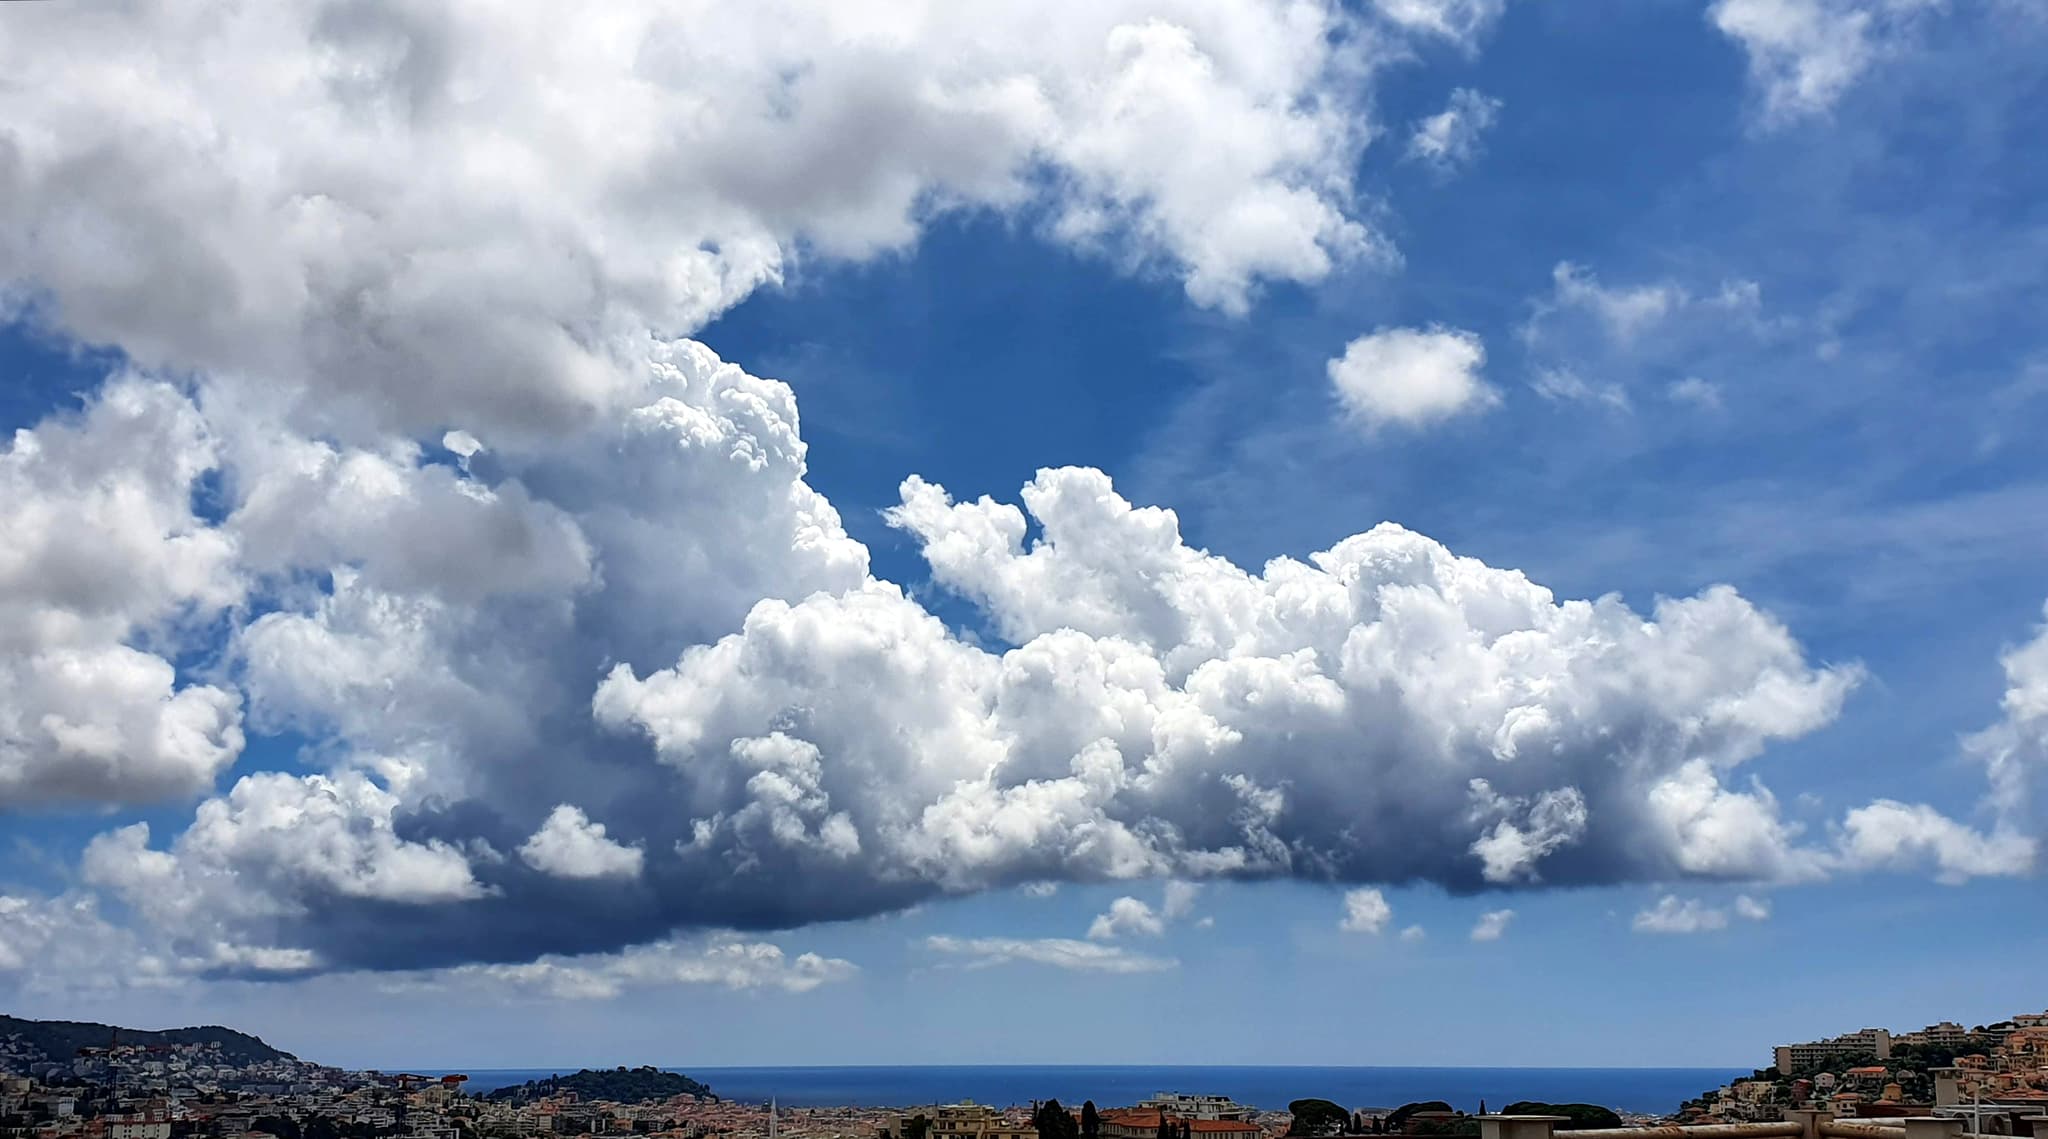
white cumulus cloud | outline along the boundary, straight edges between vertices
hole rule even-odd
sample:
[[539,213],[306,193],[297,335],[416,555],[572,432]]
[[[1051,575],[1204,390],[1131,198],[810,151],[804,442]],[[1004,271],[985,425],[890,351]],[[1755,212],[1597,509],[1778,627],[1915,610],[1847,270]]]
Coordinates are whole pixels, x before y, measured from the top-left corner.
[[1848,811],[1843,821],[1840,843],[1842,864],[1855,869],[1930,869],[1943,881],[1957,883],[1977,876],[2014,876],[2026,874],[2034,867],[2039,841],[2001,825],[1987,834],[1947,817],[1929,805],[1880,800]]
[[605,825],[590,820],[580,808],[562,803],[552,811],[543,824],[519,850],[520,857],[530,866],[545,873],[570,879],[633,878],[640,874],[645,854],[638,848],[617,843],[608,838]]
[[1108,911],[1097,916],[1090,925],[1088,937],[1095,940],[1108,940],[1123,936],[1161,936],[1165,931],[1165,919],[1139,898],[1124,896],[1114,900]]
[[1054,238],[1173,274],[1197,303],[1242,311],[1263,281],[1314,281],[1385,246],[1353,208],[1352,170],[1369,134],[1361,59],[1335,5],[1244,0],[1132,0],[1048,9],[1036,4],[708,2],[687,9],[637,0],[537,33],[528,19],[488,3],[442,7],[288,0],[235,11],[54,5],[10,16],[0,67],[12,80],[0,94],[0,274],[38,299],[32,312],[91,342],[118,344],[137,362],[318,383],[290,411],[357,432],[368,422],[439,432],[451,421],[493,446],[499,431],[544,432],[614,403],[616,366],[652,328],[689,331],[786,270],[801,255],[856,259],[912,245],[930,217],[955,210],[1030,212]]
[[1479,377],[1486,353],[1476,334],[1440,327],[1427,329],[1385,328],[1350,341],[1343,355],[1329,361],[1326,369],[1342,407],[1367,428],[1393,424],[1418,427],[1489,407],[1498,401],[1497,393]]
[[1360,888],[1346,892],[1343,899],[1344,915],[1339,927],[1344,931],[1375,935],[1382,933],[1392,920],[1392,908],[1377,888]]
[[[1473,0],[1384,0],[1357,18],[1318,2],[1123,0],[1089,6],[624,2],[545,30],[496,5],[284,2],[234,7],[18,5],[0,42],[0,288],[10,315],[119,352],[154,379],[117,375],[78,413],[45,418],[0,455],[0,806],[202,797],[186,826],[113,826],[83,852],[84,885],[122,903],[170,973],[438,972],[472,965],[542,992],[614,991],[645,978],[742,978],[794,989],[844,973],[827,959],[783,961],[744,933],[898,911],[934,898],[1041,883],[1171,880],[1153,917],[1182,921],[1198,881],[1295,877],[1356,887],[1411,880],[1460,889],[1813,876],[1841,867],[1930,861],[1946,874],[2014,864],[2008,844],[1881,802],[1820,848],[1782,819],[1754,761],[1833,720],[1858,670],[1812,663],[1790,631],[1726,586],[1648,606],[1569,598],[1391,523],[1249,569],[1186,543],[1173,511],[1128,502],[1098,469],[1045,469],[1010,502],[962,501],[912,475],[889,517],[922,551],[936,585],[979,607],[988,632],[969,639],[872,567],[808,472],[795,395],[686,336],[803,258],[859,259],[910,247],[935,216],[978,210],[1179,285],[1195,303],[1241,311],[1266,282],[1310,282],[1385,251],[1352,175],[1369,132],[1370,38],[1388,26],[1469,43],[1500,10]],[[1492,403],[1478,338],[1450,329],[1385,329],[1354,343],[1330,375],[1366,422],[1424,424]],[[934,941],[936,954],[1130,972],[1173,964],[1084,939]],[[251,729],[304,739],[303,768],[215,783],[241,755],[244,707]],[[1651,327],[1654,305],[1569,277],[1557,292],[1624,328]],[[82,912],[57,899],[16,899],[52,929]],[[741,930],[725,949],[675,941],[704,930]]]
[[119,377],[74,415],[59,415],[17,432],[0,457],[0,676],[0,809],[61,801],[132,803],[202,793],[237,758],[244,743],[239,695],[217,684],[183,682],[160,644],[175,641],[180,626],[209,620],[242,597],[233,539],[193,514],[194,487],[217,463],[216,444],[197,408],[169,385]]

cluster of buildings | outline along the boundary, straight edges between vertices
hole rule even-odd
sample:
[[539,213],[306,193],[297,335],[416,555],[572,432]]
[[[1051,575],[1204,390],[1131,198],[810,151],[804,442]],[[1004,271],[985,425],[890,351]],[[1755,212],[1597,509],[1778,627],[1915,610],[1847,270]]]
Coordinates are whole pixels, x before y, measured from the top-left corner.
[[[1275,1121],[1258,1122],[1254,1110],[1224,1097],[1163,1092],[1132,1107],[1113,1107],[1101,1110],[1095,1119],[1097,1139],[1156,1139],[1163,1134],[1184,1135],[1191,1139],[1261,1139],[1276,1132]],[[969,1101],[898,1114],[892,1126],[875,1133],[882,1139],[910,1139],[923,1132],[924,1139],[1039,1139],[1029,1113],[1016,1108],[1001,1109]],[[1076,1128],[1083,1126],[1077,1114]]]
[[[845,1107],[784,1109],[687,1095],[645,1104],[591,1101],[567,1090],[523,1102],[503,1102],[464,1094],[465,1076],[426,1076],[349,1071],[289,1059],[235,1063],[215,1045],[127,1046],[82,1050],[75,1058],[51,1059],[16,1040],[0,1038],[0,1077],[0,1139],[546,1139],[557,1136],[630,1136],[651,1139],[869,1139],[910,1134],[902,1109]],[[1157,1139],[1165,1122],[1190,1139],[1266,1139],[1285,1130],[1285,1113],[1263,1118],[1223,1097],[1163,1094],[1133,1107],[1108,1109],[1099,1114],[1098,1139]],[[965,1103],[916,1109],[926,1139],[1038,1139],[1027,1109]]]
[[1773,1068],[1735,1081],[1686,1106],[1681,1119],[1698,1123],[1775,1121],[1789,1108],[1821,1108],[1838,1116],[1893,1117],[1948,1115],[1972,1120],[1971,1131],[1989,1133],[1997,1128],[1977,1125],[1995,1117],[2017,1120],[2048,1113],[2048,1012],[2019,1014],[2004,1022],[1971,1028],[1947,1020],[1904,1034],[1873,1027],[1823,1040],[1777,1046],[1773,1051]]

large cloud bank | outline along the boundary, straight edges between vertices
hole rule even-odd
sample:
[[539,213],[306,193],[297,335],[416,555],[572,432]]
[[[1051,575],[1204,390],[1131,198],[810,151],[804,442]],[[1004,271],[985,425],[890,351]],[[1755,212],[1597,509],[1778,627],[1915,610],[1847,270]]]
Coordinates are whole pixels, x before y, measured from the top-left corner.
[[73,335],[119,346],[141,363],[316,380],[329,415],[414,430],[454,420],[539,431],[633,397],[617,363],[619,339],[693,328],[806,256],[860,257],[909,245],[929,218],[950,210],[1025,208],[1053,238],[1177,275],[1195,303],[1240,312],[1263,281],[1317,281],[1343,261],[1385,254],[1384,242],[1352,211],[1351,167],[1368,137],[1355,83],[1373,52],[1334,7],[1302,0],[1133,0],[1056,4],[626,2],[568,20],[536,20],[491,3],[417,6],[390,0],[301,0],[266,5],[48,6],[9,12],[0,37],[0,259],[17,286]]
[[[86,881],[124,901],[186,959],[224,969],[411,968],[596,953],[694,928],[776,928],[881,913],[929,898],[1042,881],[1291,876],[1338,882],[1434,882],[1455,891],[1691,878],[1789,880],[1942,852],[1803,839],[1763,789],[1735,776],[1769,744],[1825,725],[1857,678],[1856,669],[1813,665],[1786,630],[1726,587],[1636,613],[1618,600],[1561,601],[1517,572],[1485,566],[1391,523],[1254,573],[1187,545],[1170,510],[1132,506],[1092,469],[1045,470],[1011,504],[961,501],[912,476],[889,520],[919,542],[937,583],[978,605],[987,630],[971,637],[868,571],[865,552],[806,481],[790,391],[679,341],[651,344],[636,372],[637,406],[541,445],[415,444],[380,453],[344,449],[224,414],[218,442],[236,505],[211,527],[261,614],[232,621],[221,669],[245,695],[252,728],[305,734],[327,773],[246,775],[173,836],[137,824],[105,833],[85,854]],[[108,420],[101,404],[45,430],[87,437]],[[1999,873],[2030,852],[1992,849],[1960,872]],[[206,413],[172,393],[150,388],[182,417]]]
[[[1503,889],[1678,878],[1797,880],[1859,866],[1935,863],[1949,875],[2013,872],[2034,853],[2011,829],[1984,835],[1917,805],[1877,803],[1830,835],[1803,835],[1746,769],[1768,746],[1830,722],[1858,672],[1809,660],[1787,630],[1726,587],[1634,611],[1617,599],[1569,600],[1391,524],[1253,572],[1186,544],[1171,511],[1131,505],[1094,469],[1043,470],[1014,504],[960,501],[913,475],[889,520],[919,543],[937,584],[979,607],[977,629],[952,628],[870,565],[807,474],[794,394],[717,357],[685,334],[803,256],[858,257],[907,245],[940,212],[999,209],[1121,264],[1175,275],[1195,303],[1240,310],[1266,281],[1309,282],[1383,248],[1354,207],[1349,174],[1368,135],[1357,95],[1380,35],[1474,35],[1494,5],[1398,4],[1360,25],[1314,3],[931,5],[628,4],[531,28],[484,4],[434,9],[362,1],[207,8],[25,6],[1,25],[0,258],[18,311],[134,360],[81,407],[20,432],[1,456],[0,809],[203,797],[183,830],[114,825],[83,851],[80,895],[0,899],[16,920],[0,969],[45,932],[120,916],[148,932],[153,974],[428,969],[582,994],[679,979],[800,989],[849,975],[850,965],[747,941],[677,942],[693,930],[786,928],[1028,882],[1241,877]],[[228,774],[250,733],[303,738],[309,772]],[[976,958],[1017,956],[1024,942],[935,945]],[[1129,964],[1107,946],[1073,941],[1061,958]]]

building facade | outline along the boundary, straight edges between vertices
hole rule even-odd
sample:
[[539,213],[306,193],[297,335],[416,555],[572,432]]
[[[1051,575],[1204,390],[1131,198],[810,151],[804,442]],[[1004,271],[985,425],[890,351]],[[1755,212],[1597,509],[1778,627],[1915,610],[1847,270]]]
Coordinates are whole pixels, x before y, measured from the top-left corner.
[[1881,1060],[1889,1058],[1893,1039],[1887,1029],[1867,1028],[1858,1032],[1845,1034],[1829,1040],[1777,1046],[1773,1051],[1774,1064],[1781,1073],[1790,1073],[1828,1064],[1841,1059],[1869,1057]]
[[1161,1111],[1178,1118],[1193,1120],[1206,1120],[1245,1121],[1252,1117],[1252,1108],[1237,1103],[1226,1096],[1204,1095],[1191,1095],[1173,1092],[1160,1092],[1151,1098],[1140,1102],[1137,1108]]

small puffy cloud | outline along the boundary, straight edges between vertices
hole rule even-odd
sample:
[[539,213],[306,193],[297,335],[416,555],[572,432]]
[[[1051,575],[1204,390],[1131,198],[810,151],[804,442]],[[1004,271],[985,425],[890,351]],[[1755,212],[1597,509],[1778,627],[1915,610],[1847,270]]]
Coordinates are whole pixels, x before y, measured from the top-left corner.
[[1348,932],[1377,935],[1384,931],[1392,917],[1392,911],[1381,891],[1375,888],[1360,888],[1346,892],[1343,899],[1344,915],[1339,928]]
[[1584,834],[1588,817],[1583,796],[1575,787],[1548,791],[1527,799],[1511,799],[1498,794],[1486,779],[1474,778],[1469,784],[1475,818],[1498,819],[1490,830],[1474,839],[1471,850],[1482,862],[1482,875],[1488,883],[1505,884],[1524,878],[1535,880],[1540,861],[1554,851],[1577,841]]
[[1401,930],[1399,936],[1403,942],[1416,943],[1425,940],[1427,936],[1426,930],[1420,925],[1411,925]]
[[1051,881],[1038,881],[1026,883],[1020,890],[1025,896],[1036,899],[1043,899],[1053,897],[1059,891],[1059,883]]
[[936,953],[965,959],[967,966],[978,968],[1019,962],[1039,964],[1072,971],[1127,974],[1162,971],[1176,967],[1178,962],[1173,959],[1136,954],[1117,946],[1103,945],[1098,942],[1068,939],[959,938],[940,935],[926,938],[925,947]]
[[1889,869],[1894,870],[1931,869],[1939,880],[1954,884],[1979,876],[2020,876],[2032,871],[2038,851],[2038,841],[2001,825],[1986,834],[1949,818],[1931,806],[1880,800],[1846,812],[1838,842],[1840,865],[1853,870]]
[[1349,342],[1343,355],[1328,362],[1326,369],[1341,404],[1356,421],[1369,428],[1393,425],[1419,427],[1492,406],[1499,397],[1479,376],[1486,355],[1478,335],[1437,326],[1428,329],[1384,328]]
[[547,874],[570,879],[634,878],[640,875],[645,853],[638,847],[621,844],[608,838],[605,825],[591,821],[580,808],[568,804],[555,806],[543,824],[519,849],[520,856],[528,865]]
[[1504,935],[1515,914],[1513,909],[1502,909],[1483,913],[1470,931],[1470,939],[1475,942],[1490,942],[1500,940]]
[[1738,42],[1747,54],[1751,80],[1761,89],[1763,122],[1770,127],[1828,111],[1873,65],[1897,50],[1914,17],[1944,6],[1946,0],[1716,0],[1707,15],[1719,32]]
[[468,460],[483,450],[482,445],[475,436],[464,430],[455,429],[443,433],[442,444],[444,448],[461,459]]
[[1480,154],[1482,137],[1494,124],[1503,105],[1502,101],[1471,89],[1459,88],[1453,91],[1444,110],[1418,120],[1412,130],[1406,154],[1409,159],[1427,164],[1441,174],[1452,173],[1468,165]]
[[1096,940],[1106,940],[1124,936],[1161,936],[1165,931],[1165,920],[1146,903],[1134,897],[1118,897],[1106,912],[1097,916],[1091,924],[1087,936]]
[[1771,907],[1768,900],[1755,898],[1748,895],[1738,895],[1734,900],[1732,907],[1734,913],[1737,917],[1750,921],[1767,921],[1771,914]]
[[1161,936],[1169,924],[1190,918],[1201,889],[1201,884],[1180,880],[1171,880],[1165,884],[1161,906],[1156,910],[1141,900],[1127,896],[1116,899],[1108,911],[1096,917],[1089,928],[1088,935],[1091,939],[1104,940],[1130,935]]

